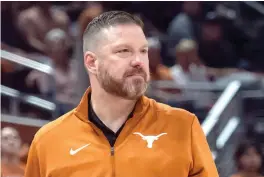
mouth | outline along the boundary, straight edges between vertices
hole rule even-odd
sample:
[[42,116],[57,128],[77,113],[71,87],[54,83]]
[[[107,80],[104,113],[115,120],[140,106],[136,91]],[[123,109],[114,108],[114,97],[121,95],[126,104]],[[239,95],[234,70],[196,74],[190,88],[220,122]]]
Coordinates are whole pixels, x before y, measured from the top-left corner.
[[143,71],[133,71],[135,72],[130,72],[125,74],[125,78],[136,78],[134,79],[139,78],[146,80],[147,76],[145,72]]
[[130,74],[132,75],[128,75],[128,77],[137,76],[138,76],[144,77],[143,74]]
[[131,77],[135,77],[140,78],[138,77],[145,79],[145,76],[141,74],[132,74],[134,75],[130,75],[126,76],[129,78]]

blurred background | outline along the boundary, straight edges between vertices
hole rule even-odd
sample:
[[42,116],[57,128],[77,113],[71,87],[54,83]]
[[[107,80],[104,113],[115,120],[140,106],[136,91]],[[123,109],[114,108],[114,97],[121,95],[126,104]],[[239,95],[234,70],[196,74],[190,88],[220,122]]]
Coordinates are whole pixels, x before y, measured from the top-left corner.
[[43,125],[74,108],[89,85],[89,81],[83,64],[82,43],[82,34],[87,24],[95,17],[105,11],[112,10],[123,10],[139,16],[145,23],[145,33],[149,42],[149,56],[152,79],[146,96],[175,107],[183,108],[197,115],[210,145],[215,161],[221,177],[228,177],[238,172],[250,174],[264,172],[263,146],[264,142],[264,3],[252,1],[220,2],[195,1],[189,2],[128,2],[80,2],[76,1],[44,2],[1,2],[1,150],[1,160],[3,176],[12,175],[22,176],[27,157],[28,148],[36,131]]

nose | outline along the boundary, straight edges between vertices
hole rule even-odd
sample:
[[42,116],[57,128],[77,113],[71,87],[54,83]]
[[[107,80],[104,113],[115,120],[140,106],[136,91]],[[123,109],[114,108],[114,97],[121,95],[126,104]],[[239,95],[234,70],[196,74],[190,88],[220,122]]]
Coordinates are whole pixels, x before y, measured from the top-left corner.
[[142,67],[143,65],[143,63],[140,57],[138,56],[135,57],[135,58],[131,60],[131,63],[132,67]]

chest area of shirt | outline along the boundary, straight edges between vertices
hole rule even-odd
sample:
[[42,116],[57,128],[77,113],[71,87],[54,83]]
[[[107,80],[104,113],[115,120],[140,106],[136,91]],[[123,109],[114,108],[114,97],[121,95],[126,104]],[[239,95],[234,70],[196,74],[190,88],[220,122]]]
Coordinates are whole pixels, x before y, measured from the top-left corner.
[[[64,141],[59,145],[54,144],[50,145],[45,156],[48,162],[46,161],[48,172],[52,176],[56,174],[60,174],[65,172],[74,173],[69,176],[74,176],[74,174],[82,175],[84,174],[76,173],[76,171],[99,175],[94,173],[97,168],[97,173],[105,175],[113,171],[123,174],[125,173],[124,168],[127,172],[129,171],[135,175],[141,174],[147,176],[156,176],[153,174],[161,174],[167,169],[178,168],[182,171],[188,169],[190,162],[189,156],[188,143],[183,142],[174,138],[171,134],[171,132],[161,131],[151,131],[137,130],[131,132],[124,141],[119,142],[117,137],[117,144],[113,147],[108,144],[107,139],[98,139],[94,136],[87,136],[87,138],[75,137],[77,138],[70,138]],[[145,166],[145,170],[141,171],[143,166]]]

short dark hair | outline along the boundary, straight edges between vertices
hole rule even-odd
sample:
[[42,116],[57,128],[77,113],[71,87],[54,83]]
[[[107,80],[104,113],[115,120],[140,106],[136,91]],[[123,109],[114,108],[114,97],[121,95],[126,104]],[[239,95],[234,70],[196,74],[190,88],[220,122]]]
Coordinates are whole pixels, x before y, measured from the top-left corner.
[[98,16],[93,19],[87,26],[84,32],[83,37],[83,48],[84,52],[90,49],[91,45],[94,41],[94,39],[93,39],[103,28],[107,28],[111,26],[122,24],[134,24],[140,26],[143,30],[144,24],[140,18],[136,16],[126,12],[122,11],[107,11],[109,12],[105,12]]
[[261,171],[259,171],[260,173],[264,166],[263,157],[263,152],[261,146],[262,145],[252,140],[245,140],[239,144],[235,152],[234,157],[235,162],[238,170],[243,170],[243,168],[240,163],[240,161],[241,157],[245,154],[248,149],[253,148],[255,149],[258,154],[259,154],[262,161],[262,162],[261,166],[259,170]]

